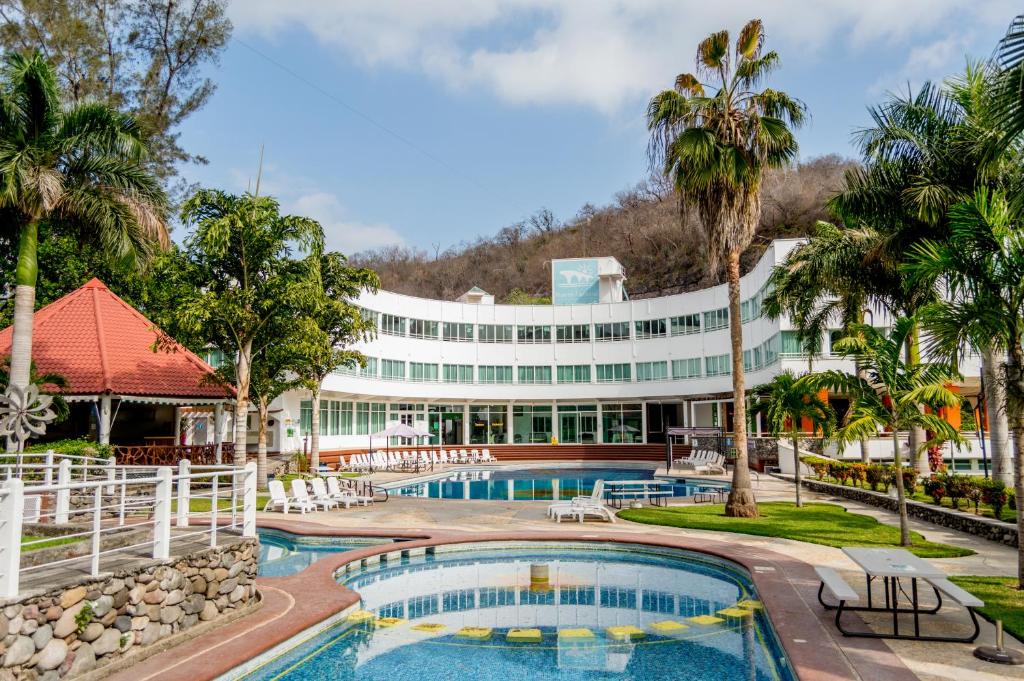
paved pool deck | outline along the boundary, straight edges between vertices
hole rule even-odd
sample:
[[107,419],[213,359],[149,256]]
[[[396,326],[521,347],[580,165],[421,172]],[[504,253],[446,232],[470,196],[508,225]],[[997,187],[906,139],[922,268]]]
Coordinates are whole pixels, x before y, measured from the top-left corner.
[[[863,585],[863,575],[839,549],[778,538],[642,525],[619,519],[615,524],[599,521],[554,523],[544,516],[548,502],[445,500],[393,496],[384,504],[303,515],[260,514],[258,524],[307,534],[404,536],[415,540],[405,546],[501,539],[570,539],[647,543],[712,551],[748,566],[772,566],[774,571],[751,571],[789,656],[803,679],[901,681],[918,678],[926,681],[1024,679],[1024,667],[1007,667],[980,662],[971,653],[977,644],[992,644],[995,627],[982,621],[982,633],[974,645],[842,638],[816,600],[817,583],[811,565],[828,565],[841,571],[851,584]],[[262,610],[215,632],[144,660],[112,678],[139,681],[150,679],[194,681],[213,678],[332,614],[358,603],[358,595],[334,582],[333,571],[352,558],[384,551],[381,547],[370,547],[353,552],[329,555],[297,576],[258,579],[265,596]],[[1016,573],[1016,550],[952,530],[912,520],[912,528],[931,540],[969,547],[978,553],[965,558],[929,559],[949,574],[1012,575]],[[899,523],[896,515],[874,507],[804,491],[805,501],[828,501],[894,526]],[[759,501],[792,500],[795,492],[792,483],[761,475],[755,491]],[[964,632],[967,619],[962,610],[944,610],[934,625],[948,631]],[[375,474],[374,483],[385,481]]]

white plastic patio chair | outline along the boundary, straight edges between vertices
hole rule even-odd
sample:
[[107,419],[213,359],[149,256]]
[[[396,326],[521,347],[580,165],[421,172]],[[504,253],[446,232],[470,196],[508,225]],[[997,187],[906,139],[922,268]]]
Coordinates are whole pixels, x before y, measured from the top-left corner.
[[273,509],[279,509],[285,514],[287,514],[292,500],[287,496],[283,482],[277,479],[269,481],[268,486],[271,498],[267,502],[263,510],[267,512]]
[[465,449],[459,449],[459,456],[458,463],[462,464],[463,463],[467,463],[469,460],[469,452]]
[[365,506],[373,503],[373,499],[369,497],[357,495],[353,489],[342,489],[338,480],[335,476],[327,479],[327,491],[330,497],[339,503],[344,505],[347,510],[353,504],[361,504]]
[[492,456],[489,449],[485,448],[482,451],[482,461],[487,462],[492,462],[495,460]]
[[311,499],[315,504],[322,505],[325,511],[333,507],[338,506],[338,501],[332,498],[327,489],[324,479],[319,477],[311,479],[311,485],[313,489],[313,493]]
[[292,495],[289,504],[298,509],[304,514],[308,511],[316,512],[317,506],[309,496],[306,487],[306,481],[300,478],[295,478],[291,481]]

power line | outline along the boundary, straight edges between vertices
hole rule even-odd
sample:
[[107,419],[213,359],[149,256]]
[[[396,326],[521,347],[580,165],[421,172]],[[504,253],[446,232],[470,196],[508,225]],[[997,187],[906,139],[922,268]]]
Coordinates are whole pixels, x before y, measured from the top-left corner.
[[[237,37],[233,37],[232,40],[305,85],[344,108],[349,112],[391,137],[412,149],[421,155],[450,171],[461,179],[469,182],[485,193],[498,197],[497,193],[482,184],[475,178],[431,152],[418,145],[407,137],[380,122],[304,76]],[[515,202],[509,202],[517,211],[524,209]]]

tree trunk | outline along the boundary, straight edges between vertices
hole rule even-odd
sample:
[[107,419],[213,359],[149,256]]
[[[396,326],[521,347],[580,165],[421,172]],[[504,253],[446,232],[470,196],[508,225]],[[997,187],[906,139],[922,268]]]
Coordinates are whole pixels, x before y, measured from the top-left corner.
[[1008,441],[1008,423],[1006,401],[1006,392],[1001,370],[1006,361],[1006,355],[993,348],[983,348],[981,352],[982,358],[982,370],[985,386],[984,396],[986,408],[984,414],[979,410],[976,418],[983,419],[988,415],[988,425],[986,429],[990,443],[989,454],[993,479],[1001,480],[1008,486],[1012,486],[1014,482],[1013,460]]
[[796,432],[792,433],[792,440],[794,455],[795,474],[796,494],[795,498],[797,508],[802,507],[801,494],[801,463],[799,454],[798,439]]
[[901,546],[909,546],[911,543],[908,517],[902,473],[903,469],[900,450],[900,445],[897,426],[893,423],[892,432],[895,476],[900,524],[900,542]]
[[[865,436],[860,439],[860,449],[862,462],[866,465],[871,464],[870,453],[870,445],[868,440]],[[859,379],[867,381],[867,373],[858,362],[856,365],[856,373]]]
[[727,270],[729,301],[729,321],[730,327],[733,394],[733,427],[735,454],[732,486],[726,506],[726,515],[733,517],[758,517],[758,510],[751,486],[747,452],[745,387],[743,359],[742,326],[740,303],[740,265],[738,252],[731,252],[728,257]]
[[267,470],[267,434],[269,411],[269,402],[262,398],[257,401],[259,423],[258,428],[257,453],[257,485],[259,489],[266,489],[268,485]]
[[[1013,483],[1016,501],[1016,526],[1019,537],[1024,537],[1024,452],[1022,448],[1024,444],[1024,351],[1021,346],[1021,338],[1015,335],[1010,344],[1009,355],[1006,367],[1006,404],[1013,435],[1013,444],[1014,464]],[[1018,589],[1024,590],[1024,541],[1018,541]]]
[[243,344],[239,351],[235,366],[236,384],[236,400],[234,422],[234,444],[233,465],[238,466],[244,466],[246,462],[247,422],[249,399],[252,341],[250,340]]
[[311,436],[310,459],[309,464],[311,472],[315,472],[319,466],[320,438],[320,387],[318,383],[312,391],[311,402],[312,409],[311,418]]
[[[38,222],[32,222],[22,227],[20,232],[15,280],[14,314],[10,363],[9,386],[24,388],[29,385],[32,350],[35,292],[38,268],[37,264]],[[16,447],[13,438],[7,438],[8,449],[12,450]]]

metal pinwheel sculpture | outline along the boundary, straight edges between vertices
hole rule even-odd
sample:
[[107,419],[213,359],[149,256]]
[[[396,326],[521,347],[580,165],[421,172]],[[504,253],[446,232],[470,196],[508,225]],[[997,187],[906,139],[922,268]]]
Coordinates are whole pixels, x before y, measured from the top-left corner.
[[51,407],[53,399],[50,395],[40,394],[37,386],[31,384],[25,387],[9,386],[5,394],[0,397],[0,436],[6,438],[8,451],[22,452],[26,441],[31,437],[42,435],[45,431],[46,425],[57,417]]

